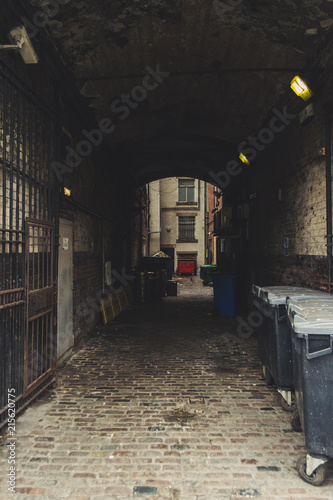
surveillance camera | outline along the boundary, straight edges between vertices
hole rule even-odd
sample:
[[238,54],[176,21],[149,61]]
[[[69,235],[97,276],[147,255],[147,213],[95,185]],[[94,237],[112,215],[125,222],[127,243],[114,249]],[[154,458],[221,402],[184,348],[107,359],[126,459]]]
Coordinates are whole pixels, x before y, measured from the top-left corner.
[[10,35],[14,41],[23,59],[26,64],[34,64],[38,63],[38,58],[36,53],[32,45],[26,30],[24,26],[18,26],[10,31]]

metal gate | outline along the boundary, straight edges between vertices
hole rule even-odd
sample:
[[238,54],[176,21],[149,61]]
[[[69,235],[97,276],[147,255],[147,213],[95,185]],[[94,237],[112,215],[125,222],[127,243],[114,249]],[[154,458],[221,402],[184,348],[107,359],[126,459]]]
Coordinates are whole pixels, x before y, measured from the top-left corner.
[[50,383],[54,362],[53,332],[54,288],[54,262],[53,225],[56,220],[56,209],[55,196],[57,185],[51,163],[55,160],[55,139],[57,128],[55,118],[51,111],[31,89],[0,61],[0,428],[6,421],[7,399],[8,389],[15,389],[17,412],[22,408],[46,386]]
[[54,291],[53,268],[53,225],[33,220],[27,220],[26,225],[26,294],[27,300],[26,311],[27,325],[25,333],[24,346],[24,397],[33,391],[44,380],[50,375],[55,366],[53,339],[53,317]]

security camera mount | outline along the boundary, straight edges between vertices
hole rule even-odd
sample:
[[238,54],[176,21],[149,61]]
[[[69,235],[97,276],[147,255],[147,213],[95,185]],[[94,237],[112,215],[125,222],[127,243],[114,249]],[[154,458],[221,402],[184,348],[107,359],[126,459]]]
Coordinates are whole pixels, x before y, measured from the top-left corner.
[[23,59],[26,64],[34,64],[38,63],[38,58],[27,33],[25,27],[20,26],[15,28],[10,31],[10,37],[13,39],[14,43],[13,45],[0,45],[0,50],[18,50],[20,53]]

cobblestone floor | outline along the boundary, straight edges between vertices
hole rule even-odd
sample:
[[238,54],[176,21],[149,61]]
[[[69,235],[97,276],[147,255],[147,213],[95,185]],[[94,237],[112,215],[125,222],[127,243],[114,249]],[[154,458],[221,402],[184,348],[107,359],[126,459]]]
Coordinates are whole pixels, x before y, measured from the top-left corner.
[[324,485],[316,488],[302,481],[295,470],[295,461],[305,452],[303,435],[291,430],[290,415],[281,409],[275,388],[265,386],[257,353],[257,343],[255,335],[244,341],[236,336],[237,321],[222,319],[212,314],[212,288],[203,286],[197,276],[193,282],[188,278],[181,281],[179,297],[166,297],[153,305],[128,310],[110,326],[98,328],[58,373],[57,387],[38,400],[18,418],[16,452],[17,466],[16,493],[7,493],[8,449],[4,441],[0,455],[1,499],[67,499],[71,500],[118,499],[201,500],[257,498],[276,500],[311,499],[333,499],[333,470],[330,466]]

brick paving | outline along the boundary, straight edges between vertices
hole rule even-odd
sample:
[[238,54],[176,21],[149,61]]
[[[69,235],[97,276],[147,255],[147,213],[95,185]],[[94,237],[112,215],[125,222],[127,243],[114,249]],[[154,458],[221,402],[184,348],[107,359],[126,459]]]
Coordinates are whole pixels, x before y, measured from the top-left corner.
[[7,492],[8,455],[7,440],[2,443],[0,455],[1,499],[64,499],[73,500],[118,499],[201,500],[259,498],[268,500],[333,499],[333,468],[329,467],[326,480],[321,487],[310,486],[298,477],[294,466],[298,457],[305,452],[303,435],[292,431],[290,424],[290,415],[281,409],[275,388],[266,386],[257,354],[257,342],[255,334],[246,340],[237,337],[237,319],[222,319],[212,313],[212,288],[203,287],[199,278],[181,280],[180,294],[146,306],[128,310],[110,326],[98,328],[77,350],[65,367],[59,369],[57,387],[40,398],[18,418],[16,452],[17,468],[16,493]]

